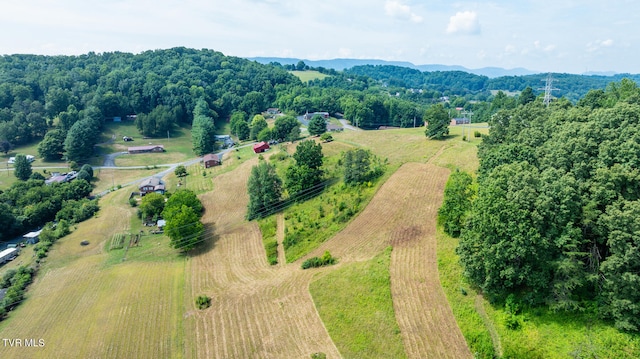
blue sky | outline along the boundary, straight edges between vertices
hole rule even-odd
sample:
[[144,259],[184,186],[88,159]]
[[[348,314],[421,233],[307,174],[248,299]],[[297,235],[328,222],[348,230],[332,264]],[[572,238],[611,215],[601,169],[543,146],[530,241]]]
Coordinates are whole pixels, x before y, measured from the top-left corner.
[[28,53],[43,54],[76,54],[112,51],[138,52],[179,46],[214,49],[228,55],[247,57],[261,56],[294,57],[308,59],[359,58],[407,61],[417,64],[461,65],[470,68],[493,66],[507,68],[522,67],[537,71],[580,73],[588,71],[607,71],[640,73],[640,2],[635,0],[563,0],[487,1],[339,0],[312,1],[278,0],[3,0],[0,11],[0,54]]

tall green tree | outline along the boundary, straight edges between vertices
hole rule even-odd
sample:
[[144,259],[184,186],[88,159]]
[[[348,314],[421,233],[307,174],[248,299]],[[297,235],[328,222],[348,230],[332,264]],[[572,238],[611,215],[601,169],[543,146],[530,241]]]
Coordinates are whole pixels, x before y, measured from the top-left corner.
[[59,160],[62,158],[64,151],[64,144],[66,136],[65,131],[58,129],[53,129],[46,133],[43,140],[38,144],[37,150],[39,155],[47,161]]
[[165,197],[159,193],[153,192],[144,196],[141,201],[139,209],[142,215],[143,219],[152,218],[159,215],[163,212],[165,205]]
[[32,173],[32,168],[31,163],[27,160],[26,155],[22,154],[15,155],[14,170],[14,175],[19,179],[23,181],[28,180]]
[[179,208],[183,205],[193,209],[198,215],[202,215],[204,208],[201,202],[195,194],[194,192],[188,189],[180,189],[173,193],[166,202],[165,209],[163,212],[163,216],[170,216],[173,209]]
[[380,162],[378,158],[369,151],[361,148],[356,149],[345,152],[342,159],[344,170],[344,182],[349,185],[355,185],[373,180],[383,173],[384,169],[384,164]]
[[250,220],[267,216],[275,211],[275,207],[280,201],[282,193],[282,181],[275,171],[275,168],[265,161],[261,161],[258,165],[253,167],[248,182],[248,190],[249,200],[246,218]]
[[259,133],[268,127],[268,125],[263,115],[255,115],[253,119],[251,124],[250,135],[250,139],[253,140],[258,140],[258,137]]
[[442,139],[450,132],[448,127],[450,123],[449,115],[441,104],[437,104],[432,106],[427,109],[424,116],[424,121],[428,123],[425,132],[426,137],[430,139],[435,139],[437,140]]
[[445,187],[443,203],[438,212],[438,223],[442,225],[445,233],[455,238],[459,237],[464,225],[464,220],[471,209],[472,199],[474,192],[472,187],[473,179],[468,173],[457,170],[450,175]]
[[322,168],[323,160],[322,146],[314,141],[308,140],[302,142],[296,147],[296,151],[294,155],[295,163],[291,164],[287,169],[286,175],[285,186],[291,197],[295,198],[309,194],[309,190],[321,182],[323,174]]
[[527,86],[521,93],[518,98],[518,103],[521,105],[525,105],[531,102],[535,101],[536,97],[534,93],[533,94],[533,89],[529,86]]
[[201,115],[196,115],[193,120],[192,127],[192,136],[193,150],[196,155],[201,156],[214,151],[215,137],[215,126],[212,118]]
[[94,146],[98,137],[97,129],[94,123],[90,120],[81,120],[73,124],[73,125],[68,132],[64,144],[65,155],[68,161],[84,162],[93,154]]
[[609,230],[608,242],[611,253],[602,264],[601,268],[604,280],[605,297],[611,314],[615,321],[616,327],[622,330],[636,332],[640,330],[640,294],[638,290],[640,282],[640,201],[619,201],[610,206],[601,218],[604,225]]
[[12,148],[12,146],[10,142],[6,140],[0,140],[0,152],[2,152],[6,155]]
[[278,117],[274,123],[274,127],[271,132],[272,132],[272,138],[280,141],[289,140],[294,140],[297,138],[292,138],[292,136],[297,129],[299,135],[299,123],[297,119],[292,116],[286,115],[284,116]]
[[316,115],[312,117],[312,118],[309,122],[308,126],[308,130],[310,134],[314,136],[317,135],[321,135],[321,134],[326,132],[327,130],[327,126],[326,121],[323,117],[319,115]]
[[193,208],[184,205],[180,205],[182,206],[173,208],[170,216],[165,217],[166,223],[164,229],[170,239],[170,243],[173,248],[178,249],[184,252],[191,250],[204,240],[204,227],[199,219],[200,217]]

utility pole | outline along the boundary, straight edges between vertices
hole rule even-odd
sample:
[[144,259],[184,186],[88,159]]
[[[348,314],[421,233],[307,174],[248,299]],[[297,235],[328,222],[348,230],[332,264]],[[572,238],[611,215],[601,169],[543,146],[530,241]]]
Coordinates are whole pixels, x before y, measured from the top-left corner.
[[[465,110],[460,113],[463,115],[463,121],[468,115],[469,122],[469,126],[471,123],[471,118],[473,114],[473,112]],[[465,131],[466,125],[463,123],[463,138],[465,138]],[[467,138],[467,140],[468,140],[470,141],[471,140]]]

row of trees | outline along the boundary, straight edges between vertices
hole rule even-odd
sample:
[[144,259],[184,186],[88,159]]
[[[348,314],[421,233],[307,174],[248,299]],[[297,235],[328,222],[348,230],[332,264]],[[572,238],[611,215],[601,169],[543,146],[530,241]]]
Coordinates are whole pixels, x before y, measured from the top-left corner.
[[[634,331],[640,330],[640,294],[634,289],[640,281],[640,238],[637,234],[640,227],[640,144],[640,90],[636,88],[624,94],[605,92],[606,97],[619,95],[618,102],[610,108],[593,108],[593,104],[582,100],[577,107],[565,101],[554,103],[547,109],[536,101],[509,111],[500,112],[492,119],[490,136],[485,137],[479,149],[480,164],[476,196],[468,175],[454,174],[446,188],[446,198],[440,213],[441,222],[448,233],[461,236],[458,252],[466,274],[492,300],[503,300],[510,294],[515,294],[526,303],[534,305],[545,304],[560,310],[597,310],[596,314],[612,318],[619,329]],[[629,87],[630,83],[617,84],[612,88]]]
[[[258,165],[253,167],[248,182],[249,203],[246,218],[250,220],[265,217],[282,209],[287,204],[282,201],[283,194],[287,194],[286,203],[292,203],[299,201],[303,201],[316,195],[321,192],[325,185],[325,170],[323,169],[324,157],[321,144],[311,140],[301,142],[297,147],[293,157],[294,161],[286,168],[284,184],[274,166],[265,161],[261,161]],[[344,153],[340,161],[343,167],[343,180],[346,185],[356,185],[373,180],[383,173],[385,164],[368,150],[358,148]]]

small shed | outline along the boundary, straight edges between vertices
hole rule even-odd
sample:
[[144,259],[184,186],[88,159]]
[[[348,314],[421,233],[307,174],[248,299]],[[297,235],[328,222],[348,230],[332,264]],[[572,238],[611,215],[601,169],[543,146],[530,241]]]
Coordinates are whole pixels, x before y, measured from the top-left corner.
[[264,152],[270,148],[269,144],[265,142],[262,142],[254,144],[253,149],[254,153],[260,153]]
[[157,221],[157,224],[156,224],[159,229],[163,229],[166,225],[166,220],[162,219],[161,219]]
[[219,156],[216,154],[208,154],[203,157],[204,168],[208,168],[220,165],[221,163]]
[[464,117],[462,118],[453,118],[451,121],[450,125],[452,126],[459,125],[470,124],[471,122],[469,118]]
[[39,242],[39,236],[42,231],[43,230],[38,230],[40,231],[36,231],[30,232],[24,235],[23,237],[26,241],[26,242],[30,244],[34,244]]

